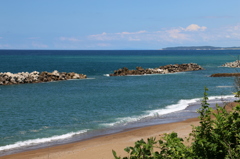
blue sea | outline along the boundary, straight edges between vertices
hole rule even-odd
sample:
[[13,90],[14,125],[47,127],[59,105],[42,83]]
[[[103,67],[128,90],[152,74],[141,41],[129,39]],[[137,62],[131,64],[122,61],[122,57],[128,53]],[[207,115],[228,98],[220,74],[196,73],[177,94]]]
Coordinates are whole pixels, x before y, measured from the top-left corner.
[[[45,71],[51,72],[57,70],[60,72],[75,72],[87,75],[88,79],[31,84],[10,85],[0,86],[0,156],[18,152],[62,144],[84,140],[99,136],[123,131],[135,128],[152,125],[179,121],[198,116],[195,110],[199,109],[203,95],[205,86],[209,88],[208,92],[210,100],[211,106],[214,107],[216,103],[223,104],[234,100],[232,93],[234,91],[234,77],[224,77],[214,78],[209,76],[214,73],[226,73],[240,71],[233,68],[220,67],[223,63],[235,61],[239,57],[240,51],[229,50],[199,50],[195,51],[185,50],[178,51],[158,50],[133,50],[129,51],[125,50],[105,51],[75,51],[59,50],[55,51],[39,50],[0,50],[0,72],[9,72],[16,73],[20,72]],[[160,75],[127,76],[111,77],[107,75],[120,68],[125,67],[130,69],[134,69],[138,66],[145,68],[154,68],[165,65],[172,64],[192,63],[196,63],[204,67],[204,70]]]

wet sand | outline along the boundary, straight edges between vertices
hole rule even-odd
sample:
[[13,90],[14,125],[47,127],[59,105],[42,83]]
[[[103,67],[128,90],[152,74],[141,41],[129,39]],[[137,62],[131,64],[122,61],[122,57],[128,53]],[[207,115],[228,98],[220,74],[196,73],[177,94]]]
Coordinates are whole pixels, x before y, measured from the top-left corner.
[[[192,118],[184,121],[172,123],[151,126],[135,129],[119,133],[98,137],[83,141],[52,147],[24,152],[5,156],[0,157],[0,159],[113,159],[112,150],[115,150],[120,157],[127,156],[127,154],[124,150],[127,146],[133,146],[135,141],[142,139],[146,139],[150,137],[156,137],[158,140],[162,134],[166,133],[177,132],[179,136],[183,138],[188,136],[192,129],[192,125],[196,126],[199,125],[199,118]],[[228,104],[227,110],[231,110],[236,103]]]

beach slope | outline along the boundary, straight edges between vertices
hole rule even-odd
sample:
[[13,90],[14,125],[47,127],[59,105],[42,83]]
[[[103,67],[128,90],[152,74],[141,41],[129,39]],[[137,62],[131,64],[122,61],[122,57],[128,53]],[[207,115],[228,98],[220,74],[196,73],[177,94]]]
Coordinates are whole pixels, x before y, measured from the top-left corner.
[[2,159],[50,159],[82,159],[80,158],[87,159],[113,159],[112,150],[114,150],[121,156],[125,156],[128,154],[123,150],[128,146],[133,146],[136,141],[142,139],[146,139],[150,137],[156,137],[158,140],[162,134],[166,133],[177,132],[179,136],[184,138],[188,136],[192,129],[191,124],[195,126],[199,124],[199,118],[192,118],[184,121],[173,123],[164,124],[145,127],[131,130],[124,132],[103,136],[79,142],[73,143],[41,149],[19,153],[0,157]]

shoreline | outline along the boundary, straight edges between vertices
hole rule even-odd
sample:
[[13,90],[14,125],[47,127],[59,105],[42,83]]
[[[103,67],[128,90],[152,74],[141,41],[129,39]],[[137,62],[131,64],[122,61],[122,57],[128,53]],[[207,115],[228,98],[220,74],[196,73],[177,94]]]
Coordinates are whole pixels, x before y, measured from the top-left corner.
[[77,141],[72,143],[66,144],[50,147],[39,149],[27,151],[9,155],[3,156],[0,157],[2,159],[16,159],[14,158],[23,159],[42,159],[46,158],[53,159],[66,159],[70,158],[73,159],[81,157],[81,158],[96,159],[101,159],[99,158],[108,159],[113,159],[112,150],[116,151],[118,155],[122,156],[126,156],[128,154],[123,150],[128,146],[133,146],[135,141],[142,139],[146,139],[150,137],[156,137],[156,140],[160,138],[159,136],[165,133],[170,133],[174,131],[178,133],[179,136],[183,138],[188,136],[192,129],[191,125],[195,126],[199,124],[199,118],[190,118],[183,121],[164,124],[149,126],[127,130],[122,132],[106,135],[100,136],[85,140],[81,141]]
[[[145,140],[150,137],[156,137],[158,140],[162,134],[166,133],[177,132],[179,137],[183,138],[188,137],[189,133],[191,133],[192,129],[192,125],[196,126],[199,125],[199,117],[196,118],[190,118],[183,121],[156,125],[143,127],[108,135],[100,136],[86,140],[67,144],[29,151],[14,154],[0,157],[2,159],[16,159],[14,158],[23,159],[57,159],[55,158],[62,159],[79,159],[79,157],[83,158],[94,159],[113,159],[112,150],[115,150],[120,157],[127,156],[127,154],[124,150],[127,146],[133,146],[136,141],[141,139]],[[226,110],[231,111],[234,106],[239,103],[230,102],[226,106]]]
[[[11,154],[7,154],[3,156],[0,156],[0,159],[17,158],[36,158],[36,157],[40,159],[45,157],[49,158],[49,154],[55,156],[51,158],[60,158],[56,156],[59,153],[63,154],[62,149],[65,153],[59,157],[63,159],[66,159],[61,157],[71,152],[75,154],[75,152],[80,152],[80,149],[87,149],[84,147],[90,147],[94,149],[93,151],[95,151],[95,147],[100,149],[104,152],[108,154],[109,158],[112,158],[112,149],[116,151],[118,155],[122,154],[127,155],[123,150],[128,146],[132,146],[136,141],[142,139],[140,138],[146,139],[150,137],[156,137],[157,140],[159,134],[168,133],[174,131],[178,133],[180,132],[179,137],[186,137],[190,133],[192,128],[191,125],[195,125],[198,124],[198,118],[194,115],[193,117],[183,118],[177,118],[177,121],[171,120],[171,118],[164,118],[169,121],[154,123],[148,125],[144,125],[133,127],[129,127],[115,132],[103,134],[98,135],[78,141],[74,141],[67,143],[59,143],[61,144],[47,146],[25,150],[13,152]],[[183,110],[189,111],[192,109],[196,109],[200,103],[196,103],[193,105],[189,105]],[[119,143],[122,142],[122,146],[114,148],[115,144],[113,143]],[[212,97],[209,101],[214,100],[214,106],[217,102],[215,97]],[[181,126],[186,127],[185,133],[182,133]],[[92,156],[90,158],[99,158],[98,154],[96,157]],[[97,145],[102,142],[99,147],[95,145],[98,141]],[[108,147],[108,149],[104,148],[104,150],[101,145],[104,145],[104,147]],[[89,149],[88,151],[80,155],[88,154]],[[211,103],[210,107],[214,107]],[[129,139],[129,136],[134,137]],[[148,130],[155,130],[154,132]],[[119,139],[116,142],[115,139]],[[97,152],[93,152],[95,155]],[[86,158],[89,158],[87,155]],[[112,143],[109,141],[113,141]],[[91,152],[89,155],[91,156]],[[106,158],[105,156],[102,158]],[[70,157],[65,157],[68,158]]]

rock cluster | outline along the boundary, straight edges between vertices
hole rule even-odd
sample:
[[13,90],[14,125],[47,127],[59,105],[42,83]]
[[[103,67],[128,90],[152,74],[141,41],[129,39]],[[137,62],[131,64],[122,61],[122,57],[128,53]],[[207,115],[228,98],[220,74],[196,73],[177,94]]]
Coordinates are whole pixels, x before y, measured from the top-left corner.
[[0,85],[6,85],[17,84],[32,83],[36,83],[47,82],[63,80],[74,79],[83,79],[88,77],[85,75],[72,72],[70,73],[63,72],[59,72],[55,70],[56,71],[50,72],[42,72],[40,73],[36,71],[30,73],[26,72],[17,73],[15,74],[8,72],[4,73],[0,73]]
[[201,70],[203,69],[200,65],[193,63],[190,63],[186,64],[176,64],[172,65],[161,66],[158,68],[151,68],[145,69],[141,67],[136,67],[136,70],[129,70],[129,69],[125,67],[117,70],[115,70],[113,74],[110,74],[110,76],[118,76],[135,75],[153,74],[165,74],[178,72],[191,71]]
[[240,76],[240,73],[215,73],[217,74],[213,74],[209,77],[229,77],[236,76],[234,77],[239,76]]
[[239,68],[240,66],[240,60],[236,60],[236,61],[223,64],[222,66],[224,67],[228,67]]

